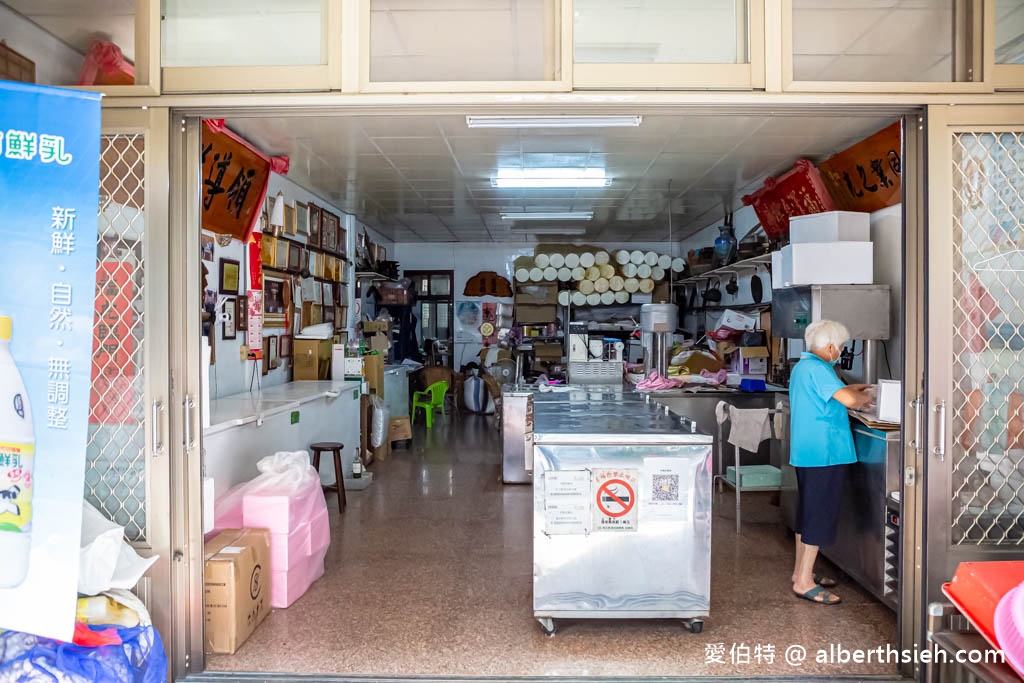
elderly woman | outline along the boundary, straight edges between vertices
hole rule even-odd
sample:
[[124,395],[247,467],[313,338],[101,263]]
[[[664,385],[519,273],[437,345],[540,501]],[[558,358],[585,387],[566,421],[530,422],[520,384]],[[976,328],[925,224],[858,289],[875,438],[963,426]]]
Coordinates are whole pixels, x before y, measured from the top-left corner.
[[845,385],[833,368],[840,358],[843,345],[851,338],[846,327],[834,321],[822,320],[809,325],[805,334],[806,351],[793,369],[789,388],[791,411],[791,441],[790,462],[796,471],[799,495],[796,524],[796,548],[794,572],[792,578],[794,595],[821,604],[839,604],[840,598],[825,588],[837,585],[834,580],[814,575],[814,564],[820,547],[831,545],[836,539],[840,503],[848,464],[857,462],[847,409],[864,407],[872,400],[866,390],[871,385]]

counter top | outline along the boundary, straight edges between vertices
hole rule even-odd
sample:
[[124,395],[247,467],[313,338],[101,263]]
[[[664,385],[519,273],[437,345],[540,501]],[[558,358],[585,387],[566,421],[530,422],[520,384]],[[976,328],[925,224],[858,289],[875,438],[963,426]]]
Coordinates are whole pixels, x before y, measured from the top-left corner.
[[203,431],[208,436],[235,427],[256,422],[273,415],[298,409],[302,404],[327,397],[336,396],[345,391],[358,390],[361,382],[349,381],[299,381],[271,387],[255,392],[246,392],[211,400],[210,405],[210,426]]
[[651,442],[696,443],[710,443],[711,437],[697,430],[696,424],[684,417],[680,417],[666,408],[642,401],[625,400],[585,403],[549,403],[536,406],[534,418],[534,443],[647,443]]

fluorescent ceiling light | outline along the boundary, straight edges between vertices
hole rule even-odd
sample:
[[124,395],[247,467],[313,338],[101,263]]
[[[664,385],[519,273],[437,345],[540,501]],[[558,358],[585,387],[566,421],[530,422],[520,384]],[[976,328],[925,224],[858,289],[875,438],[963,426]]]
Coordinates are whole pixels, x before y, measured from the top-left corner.
[[582,227],[566,227],[562,228],[554,227],[525,227],[517,229],[512,229],[511,232],[518,234],[547,235],[582,235],[586,234],[586,229]]
[[638,115],[618,116],[475,116],[471,115],[466,117],[468,128],[591,128],[614,127],[638,127],[642,121],[642,116]]
[[594,188],[607,187],[611,182],[611,178],[607,177],[603,168],[530,168],[526,169],[510,168],[499,168],[496,177],[492,178],[492,188]]
[[502,212],[500,215],[502,220],[513,221],[530,221],[535,220],[558,221],[562,220],[571,221],[590,221],[593,217],[594,211],[577,211],[575,212]]

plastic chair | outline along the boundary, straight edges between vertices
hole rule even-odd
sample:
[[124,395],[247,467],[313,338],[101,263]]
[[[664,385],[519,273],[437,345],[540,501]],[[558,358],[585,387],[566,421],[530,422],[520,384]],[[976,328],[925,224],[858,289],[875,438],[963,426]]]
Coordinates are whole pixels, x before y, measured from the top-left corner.
[[442,415],[446,417],[445,408],[445,399],[449,386],[448,382],[444,381],[438,381],[428,386],[426,391],[419,391],[414,393],[412,410],[414,423],[417,408],[422,408],[425,414],[427,429],[432,428],[433,416],[435,411],[440,408]]

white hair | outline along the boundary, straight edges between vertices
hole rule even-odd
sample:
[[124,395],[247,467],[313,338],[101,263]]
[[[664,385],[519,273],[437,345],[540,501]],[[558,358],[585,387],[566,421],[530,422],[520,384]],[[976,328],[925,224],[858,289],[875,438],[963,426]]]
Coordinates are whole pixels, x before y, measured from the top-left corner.
[[820,320],[807,326],[804,337],[807,348],[811,351],[823,350],[831,344],[840,347],[851,338],[848,329],[841,323],[829,320]]

